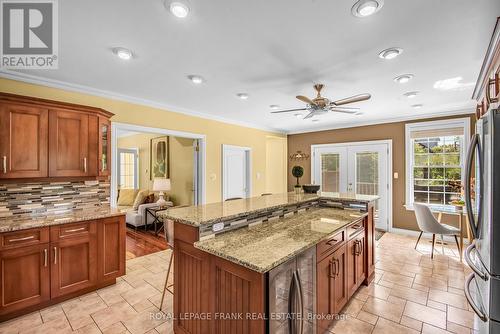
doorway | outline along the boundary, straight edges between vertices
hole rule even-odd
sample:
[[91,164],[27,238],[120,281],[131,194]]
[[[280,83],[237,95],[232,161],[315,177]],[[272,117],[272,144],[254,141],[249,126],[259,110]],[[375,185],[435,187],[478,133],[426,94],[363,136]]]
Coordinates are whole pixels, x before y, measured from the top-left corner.
[[251,149],[247,147],[243,147],[230,145],[222,145],[222,201],[233,198],[246,198],[250,197],[251,191]]
[[339,144],[311,145],[312,159],[312,183],[320,185],[320,190],[324,192],[347,193],[352,193],[368,195],[376,195],[381,198],[375,203],[375,223],[377,229],[388,231],[392,225],[392,140],[384,140],[380,141],[343,143]]

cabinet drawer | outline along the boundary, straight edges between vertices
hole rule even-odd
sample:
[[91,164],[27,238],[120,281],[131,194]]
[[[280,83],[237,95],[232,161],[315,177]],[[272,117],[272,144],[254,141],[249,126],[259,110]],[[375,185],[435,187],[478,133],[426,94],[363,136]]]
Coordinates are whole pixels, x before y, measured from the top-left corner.
[[96,225],[94,221],[89,221],[85,222],[80,222],[76,223],[66,224],[55,226],[50,227],[50,238],[51,242],[77,237],[83,237],[91,235],[96,234]]
[[341,246],[346,240],[346,230],[341,230],[343,231],[338,232],[332,236],[331,236],[327,239],[317,244],[317,260],[319,261]]
[[365,227],[365,219],[363,219],[356,222],[349,226],[348,225],[347,232],[348,240],[350,240],[356,236],[362,231],[364,231]]
[[7,249],[39,244],[45,243],[49,242],[49,227],[42,228],[30,229],[4,233],[0,234],[0,249]]

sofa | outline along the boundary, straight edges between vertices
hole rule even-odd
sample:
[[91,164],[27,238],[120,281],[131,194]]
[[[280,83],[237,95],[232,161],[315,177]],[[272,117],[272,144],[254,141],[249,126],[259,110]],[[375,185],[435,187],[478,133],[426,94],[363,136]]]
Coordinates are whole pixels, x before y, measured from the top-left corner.
[[[117,204],[119,210],[125,213],[126,217],[125,219],[127,224],[137,229],[139,227],[145,226],[153,223],[154,219],[151,215],[146,215],[146,209],[149,208],[157,207],[158,194],[149,190],[139,189],[120,189]],[[173,206],[173,203],[167,199],[167,208]]]

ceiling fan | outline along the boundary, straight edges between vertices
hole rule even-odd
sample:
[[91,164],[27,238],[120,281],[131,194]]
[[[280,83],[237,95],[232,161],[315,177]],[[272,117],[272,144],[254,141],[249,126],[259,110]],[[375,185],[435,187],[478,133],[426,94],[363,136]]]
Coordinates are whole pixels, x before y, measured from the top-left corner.
[[307,119],[319,114],[324,114],[330,112],[337,112],[351,114],[355,114],[359,113],[359,108],[348,107],[344,107],[344,105],[367,100],[371,98],[371,95],[366,93],[356,95],[346,98],[338,100],[332,102],[327,98],[321,96],[321,91],[325,86],[322,84],[315,84],[313,88],[317,91],[317,95],[315,98],[311,99],[307,97],[299,95],[296,98],[308,104],[303,108],[292,109],[270,112],[273,113],[283,113],[301,111],[306,111],[310,112],[302,119]]

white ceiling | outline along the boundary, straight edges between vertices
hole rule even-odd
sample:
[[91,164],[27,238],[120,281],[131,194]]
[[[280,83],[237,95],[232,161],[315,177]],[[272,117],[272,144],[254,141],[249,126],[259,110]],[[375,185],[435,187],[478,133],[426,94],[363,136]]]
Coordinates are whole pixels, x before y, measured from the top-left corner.
[[[174,17],[165,9],[161,0],[66,0],[59,2],[59,70],[33,70],[14,75],[33,76],[58,83],[70,84],[74,88],[88,87],[146,103],[165,107],[173,111],[202,114],[208,117],[288,132],[297,132],[364,124],[456,112],[472,111],[475,104],[471,101],[472,85],[460,90],[442,92],[433,88],[434,81],[461,76],[464,83],[475,83],[500,7],[499,0],[386,0],[383,9],[373,16],[361,19],[351,15],[352,0],[253,0],[249,1],[211,0],[190,0],[191,14],[184,20]],[[295,99],[296,94],[314,97],[312,85],[317,81],[325,84],[324,95],[334,100],[360,93],[372,93],[372,99],[358,104],[365,113],[361,116],[334,114],[319,116],[319,122],[298,119],[291,114],[271,115],[269,105],[276,104],[284,108],[302,107],[303,103]],[[391,61],[379,59],[378,52],[392,46],[404,48],[403,55]],[[135,53],[135,58],[128,62],[117,58],[109,49],[119,46],[129,48]],[[406,84],[396,84],[392,79],[402,73],[414,73],[416,78]],[[199,74],[208,81],[197,87],[185,77],[190,74]],[[402,96],[406,91],[420,91],[420,96],[410,100]],[[248,93],[251,97],[244,102],[234,95],[240,92]],[[415,103],[425,104],[422,109],[415,110],[409,106]]]

